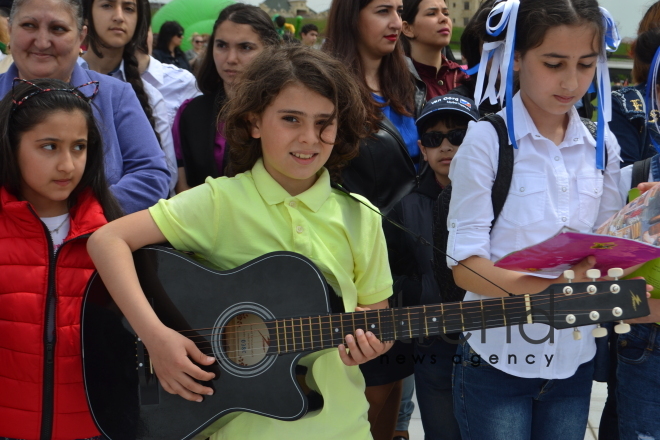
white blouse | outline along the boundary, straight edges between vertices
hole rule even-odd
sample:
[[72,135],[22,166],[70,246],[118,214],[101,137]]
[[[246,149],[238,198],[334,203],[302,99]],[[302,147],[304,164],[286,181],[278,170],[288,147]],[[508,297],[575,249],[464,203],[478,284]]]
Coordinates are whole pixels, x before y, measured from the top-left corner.
[[[493,215],[491,192],[498,164],[498,136],[490,122],[471,122],[465,139],[452,162],[449,175],[453,187],[448,219],[449,235],[447,253],[458,261],[477,256],[495,261],[512,252],[538,243],[551,237],[565,226],[581,232],[591,232],[624,205],[618,190],[619,174],[619,146],[614,135],[605,127],[608,162],[604,173],[595,167],[595,141],[573,107],[569,114],[569,123],[563,140],[558,146],[540,134],[517,93],[513,100],[515,137],[519,146],[514,152],[514,172],[506,203],[491,233]],[[541,343],[526,342],[516,325],[473,333],[469,342],[474,351],[495,368],[519,377],[552,379],[571,377],[579,366],[593,358],[596,349],[590,326],[581,328],[582,340],[573,340],[572,329],[555,330],[551,339]],[[554,329],[544,324],[524,324],[524,332],[529,340],[541,340]],[[491,298],[468,291],[464,301],[470,301]],[[457,264],[447,258],[449,268]],[[506,119],[504,110],[499,114]]]

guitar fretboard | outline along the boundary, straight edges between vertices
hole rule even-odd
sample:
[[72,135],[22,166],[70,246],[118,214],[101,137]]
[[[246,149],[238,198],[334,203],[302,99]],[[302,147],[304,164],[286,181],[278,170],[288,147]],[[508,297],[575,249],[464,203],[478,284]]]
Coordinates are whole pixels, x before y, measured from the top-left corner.
[[497,298],[477,301],[450,303],[402,308],[394,308],[335,314],[288,318],[265,322],[271,336],[269,352],[275,352],[279,354],[312,351],[335,347],[345,343],[345,335],[354,334],[357,329],[369,330],[382,341],[390,341],[466,331],[532,322],[527,312],[532,306],[529,294],[520,296]]

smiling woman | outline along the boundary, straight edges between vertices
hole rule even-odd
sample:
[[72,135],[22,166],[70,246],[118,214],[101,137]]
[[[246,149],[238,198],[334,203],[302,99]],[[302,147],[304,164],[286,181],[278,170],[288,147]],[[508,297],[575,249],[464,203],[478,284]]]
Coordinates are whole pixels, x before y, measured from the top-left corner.
[[[12,89],[13,78],[18,77],[25,79],[46,78],[60,79],[77,86],[98,80],[99,86],[93,108],[95,116],[101,123],[102,136],[105,144],[105,169],[110,189],[126,212],[133,212],[150,206],[159,199],[167,196],[170,177],[163,153],[135,94],[129,85],[108,76],[85,70],[77,65],[80,46],[87,33],[87,28],[83,26],[82,5],[81,0],[15,0],[10,15],[10,40],[14,62],[6,74],[0,75],[0,95],[4,95]],[[81,91],[89,96],[94,91],[91,87],[84,87]]]

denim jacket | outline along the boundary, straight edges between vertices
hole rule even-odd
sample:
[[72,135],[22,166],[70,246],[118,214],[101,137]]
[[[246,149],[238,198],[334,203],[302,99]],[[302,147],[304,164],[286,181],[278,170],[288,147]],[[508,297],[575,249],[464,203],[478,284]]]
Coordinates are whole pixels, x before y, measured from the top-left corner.
[[660,145],[660,136],[656,130],[657,111],[652,111],[650,120],[646,124],[645,83],[636,86],[626,87],[612,92],[612,119],[609,124],[611,131],[615,134],[621,148],[622,167],[655,155],[656,151],[651,141],[652,135]]

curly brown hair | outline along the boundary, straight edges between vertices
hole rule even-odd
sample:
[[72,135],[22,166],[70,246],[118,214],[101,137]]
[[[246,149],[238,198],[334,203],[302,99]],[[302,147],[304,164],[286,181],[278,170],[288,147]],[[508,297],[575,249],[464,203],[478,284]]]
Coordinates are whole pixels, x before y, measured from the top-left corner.
[[299,84],[328,99],[335,105],[331,116],[321,129],[321,137],[325,128],[336,119],[337,133],[332,152],[325,166],[329,171],[333,181],[339,181],[341,169],[358,154],[359,142],[371,133],[367,110],[364,104],[369,98],[356,83],[353,76],[345,65],[329,55],[314,49],[298,45],[286,45],[268,48],[256,57],[243,73],[241,80],[236,86],[235,97],[226,104],[221,113],[220,119],[225,121],[225,136],[230,147],[230,162],[227,168],[227,175],[231,176],[250,170],[262,155],[260,140],[251,137],[251,126],[248,119],[250,115],[261,115],[283,89],[290,85]]

